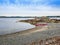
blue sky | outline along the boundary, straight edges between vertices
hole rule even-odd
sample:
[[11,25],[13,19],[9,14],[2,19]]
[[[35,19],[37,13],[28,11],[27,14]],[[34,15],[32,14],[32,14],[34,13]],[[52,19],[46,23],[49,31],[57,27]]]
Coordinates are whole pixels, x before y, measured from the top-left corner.
[[22,16],[35,16],[48,15],[60,15],[60,0],[0,0],[0,16],[11,16],[9,15],[13,16],[17,16],[15,15]]

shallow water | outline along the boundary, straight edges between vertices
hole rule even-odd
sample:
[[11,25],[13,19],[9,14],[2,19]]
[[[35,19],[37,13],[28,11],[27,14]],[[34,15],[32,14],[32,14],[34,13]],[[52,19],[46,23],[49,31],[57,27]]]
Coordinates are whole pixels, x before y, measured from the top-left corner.
[[16,22],[20,20],[32,19],[30,18],[0,18],[0,35],[12,33],[25,30],[28,29],[36,27],[35,26],[28,23],[20,22]]

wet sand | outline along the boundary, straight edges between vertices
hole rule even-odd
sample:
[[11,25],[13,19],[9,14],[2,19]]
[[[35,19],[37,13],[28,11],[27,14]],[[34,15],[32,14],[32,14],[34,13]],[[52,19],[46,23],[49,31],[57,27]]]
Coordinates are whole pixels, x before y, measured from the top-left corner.
[[[13,34],[2,35],[2,36],[0,36],[0,45],[29,45],[31,42],[33,42],[33,41],[37,41],[42,39],[44,40],[44,39],[47,39],[47,38],[54,37],[54,36],[60,36],[60,28],[56,26],[60,25],[60,24],[54,24],[54,25],[51,24],[49,24],[50,26],[47,27],[47,26],[46,27],[37,27],[32,29],[29,29],[30,30],[22,31],[22,32],[13,33]],[[54,26],[54,25],[56,25]]]

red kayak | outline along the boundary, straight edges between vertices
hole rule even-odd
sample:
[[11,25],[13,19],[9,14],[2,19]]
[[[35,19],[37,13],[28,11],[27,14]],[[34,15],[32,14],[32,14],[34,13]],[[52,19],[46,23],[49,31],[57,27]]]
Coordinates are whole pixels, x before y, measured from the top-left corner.
[[34,26],[46,26],[48,24],[37,24]]

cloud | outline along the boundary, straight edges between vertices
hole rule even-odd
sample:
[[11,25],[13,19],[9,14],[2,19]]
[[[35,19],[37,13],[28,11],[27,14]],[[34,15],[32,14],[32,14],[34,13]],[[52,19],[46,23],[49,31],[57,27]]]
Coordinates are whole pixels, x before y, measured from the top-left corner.
[[60,2],[59,4],[60,1],[58,0],[0,0],[0,13],[1,17],[3,15],[7,16],[5,15],[9,16],[8,15],[10,16],[11,15],[15,16],[13,15],[21,15],[19,16],[24,15],[22,16],[28,15],[26,16],[30,15],[33,16],[31,15],[35,16],[39,15],[37,16],[44,15],[60,15]]
[[13,4],[12,5],[14,4],[15,5],[37,5],[35,6],[42,4],[49,4],[54,5],[55,3],[55,5],[59,4],[60,6],[60,1],[58,0],[0,0],[0,4],[3,5],[3,4],[6,5],[6,4],[9,5]]
[[58,7],[59,9],[60,5],[60,0],[0,0],[0,6],[5,6],[3,5],[7,6],[11,6],[9,5],[16,6],[21,6],[19,7],[24,6],[28,6],[26,7],[31,6],[33,7],[34,6],[39,6],[44,5],[54,7]]

